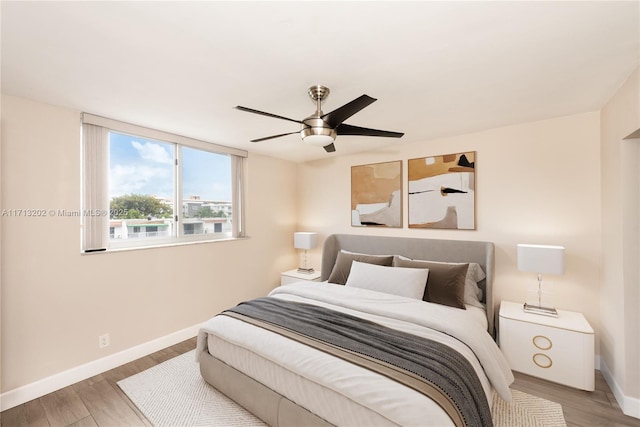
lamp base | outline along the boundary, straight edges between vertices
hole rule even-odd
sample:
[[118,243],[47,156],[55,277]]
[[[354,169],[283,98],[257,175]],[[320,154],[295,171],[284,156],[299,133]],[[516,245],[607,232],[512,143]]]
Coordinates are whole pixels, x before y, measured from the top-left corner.
[[300,273],[307,274],[311,274],[315,272],[316,271],[312,268],[303,268],[301,267],[297,269],[297,272]]
[[554,308],[549,307],[545,307],[524,303],[524,311],[530,313],[547,316],[554,317],[558,317],[558,311]]

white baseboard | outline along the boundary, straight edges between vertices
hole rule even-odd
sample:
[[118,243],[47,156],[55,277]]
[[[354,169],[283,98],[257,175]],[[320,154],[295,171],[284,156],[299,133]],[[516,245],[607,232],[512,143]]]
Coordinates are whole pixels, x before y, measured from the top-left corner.
[[37,398],[122,365],[196,336],[201,325],[201,323],[187,328],[136,346],[70,369],[37,381],[0,394],[0,411],[6,410]]
[[611,389],[618,404],[621,408],[624,414],[636,418],[640,418],[640,399],[630,397],[625,395],[609,369],[605,361],[601,359],[600,362],[600,370],[604,378]]

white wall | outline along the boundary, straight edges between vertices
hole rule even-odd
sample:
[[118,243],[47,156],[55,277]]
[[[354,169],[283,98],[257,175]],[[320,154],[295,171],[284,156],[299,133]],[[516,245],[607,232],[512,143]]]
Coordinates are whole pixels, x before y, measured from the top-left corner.
[[[556,307],[583,312],[596,331],[596,343],[600,334],[599,300],[600,296],[601,238],[600,147],[599,114],[595,112],[495,129],[477,133],[405,145],[400,139],[393,148],[372,152],[311,162],[299,165],[299,228],[319,231],[321,240],[328,234],[339,232],[348,233],[491,241],[496,244],[495,300],[525,301],[527,288],[536,284],[535,275],[519,272],[516,267],[516,243],[554,244],[566,246],[566,274],[562,276],[547,276],[546,280],[554,282]],[[350,226],[350,166],[402,159],[405,190],[407,173],[407,159],[475,150],[477,154],[476,175],[476,231],[407,229],[407,196],[403,197],[404,228],[359,228]],[[313,251],[314,265],[320,265],[321,250]],[[348,144],[348,136],[335,142],[339,152],[341,143]]]
[[601,301],[602,330],[601,331],[603,372],[625,412],[640,418],[640,317],[638,308],[640,304],[640,205],[640,139],[622,140],[640,128],[640,69],[636,69],[603,109],[601,113],[602,128],[601,135],[602,189],[603,267]]
[[[279,283],[279,272],[295,267],[297,258],[291,242],[296,220],[296,166],[292,163],[252,154],[248,159],[247,228],[249,239],[122,252],[81,255],[79,219],[75,217],[2,217],[1,266],[2,304],[1,320],[2,354],[2,393],[6,392],[60,372],[195,325],[239,301],[263,295]],[[80,112],[9,96],[2,96],[1,197],[3,209],[80,209]],[[98,335],[109,332],[112,345],[102,350],[98,348]]]

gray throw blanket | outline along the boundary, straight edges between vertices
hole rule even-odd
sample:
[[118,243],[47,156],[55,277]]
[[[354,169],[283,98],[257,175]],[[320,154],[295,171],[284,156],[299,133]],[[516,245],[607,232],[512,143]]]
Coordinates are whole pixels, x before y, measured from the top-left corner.
[[312,346],[389,377],[425,394],[441,406],[457,425],[476,426],[493,426],[489,405],[480,381],[470,363],[456,351],[441,343],[389,328],[370,321],[315,305],[269,298],[258,298],[241,304],[221,313],[259,326]]

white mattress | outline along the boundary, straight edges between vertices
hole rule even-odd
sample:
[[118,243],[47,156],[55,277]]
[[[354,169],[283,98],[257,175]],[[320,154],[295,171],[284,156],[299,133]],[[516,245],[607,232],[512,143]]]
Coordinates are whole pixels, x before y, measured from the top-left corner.
[[[453,425],[452,421],[438,405],[422,394],[380,375],[276,334],[226,316],[217,316],[204,325],[199,338],[198,346],[209,353],[335,425],[355,426],[416,425]],[[448,344],[469,360],[479,377],[489,403],[492,399],[494,390],[483,368],[471,348],[451,336],[409,321],[390,317],[358,307],[351,307],[349,303],[336,305],[338,300],[374,300],[375,306],[383,304],[395,306],[405,313],[408,299],[355,288],[318,283],[309,285],[295,284],[278,288],[272,292],[272,297],[315,304],[359,316],[384,325]],[[466,311],[412,300],[409,305],[418,309],[435,309],[439,318],[448,313],[452,319],[464,317],[486,335],[486,317],[481,309],[474,307]],[[314,299],[324,286],[328,294],[338,293],[325,301]]]

